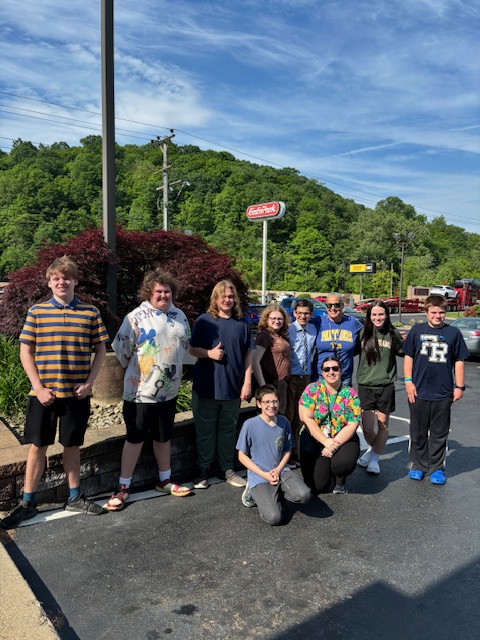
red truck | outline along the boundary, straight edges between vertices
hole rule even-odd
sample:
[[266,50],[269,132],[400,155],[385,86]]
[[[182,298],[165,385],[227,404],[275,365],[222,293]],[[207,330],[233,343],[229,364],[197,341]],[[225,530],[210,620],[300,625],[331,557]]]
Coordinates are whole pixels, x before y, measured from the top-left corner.
[[[377,300],[381,300],[387,307],[391,314],[397,314],[399,311],[399,297],[393,297],[391,298],[371,298],[362,300],[355,302],[355,309],[365,313],[370,305]],[[402,313],[421,313],[424,309],[422,300],[418,298],[408,298],[406,299],[402,299]]]

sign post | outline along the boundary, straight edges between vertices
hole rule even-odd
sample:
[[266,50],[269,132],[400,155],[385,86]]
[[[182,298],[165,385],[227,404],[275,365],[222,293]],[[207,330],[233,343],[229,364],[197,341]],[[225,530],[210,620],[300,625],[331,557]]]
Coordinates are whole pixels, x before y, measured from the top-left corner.
[[267,261],[267,252],[268,220],[278,219],[284,216],[286,208],[284,202],[276,201],[275,202],[253,205],[251,205],[247,208],[246,213],[247,218],[252,221],[263,220],[263,237],[262,260],[262,304],[266,304],[266,283]]

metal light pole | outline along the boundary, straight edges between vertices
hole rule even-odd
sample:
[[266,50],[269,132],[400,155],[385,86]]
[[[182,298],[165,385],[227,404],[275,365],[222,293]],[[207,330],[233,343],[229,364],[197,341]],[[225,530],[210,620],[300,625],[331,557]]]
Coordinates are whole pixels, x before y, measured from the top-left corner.
[[[107,286],[108,306],[113,317],[117,314],[117,280],[116,257],[116,221],[115,198],[115,127],[114,104],[114,35],[113,0],[102,0],[101,7],[101,44],[102,76],[102,121],[103,193],[103,229],[104,241],[108,246],[111,259],[107,268]],[[111,339],[114,327],[109,325],[108,329]]]
[[401,245],[401,256],[400,275],[399,298],[399,322],[402,323],[402,298],[403,280],[404,262],[405,250],[405,246],[409,244],[413,239],[415,237],[413,233],[409,232],[406,239],[402,241],[402,235],[399,233],[394,233],[393,236],[397,244]]

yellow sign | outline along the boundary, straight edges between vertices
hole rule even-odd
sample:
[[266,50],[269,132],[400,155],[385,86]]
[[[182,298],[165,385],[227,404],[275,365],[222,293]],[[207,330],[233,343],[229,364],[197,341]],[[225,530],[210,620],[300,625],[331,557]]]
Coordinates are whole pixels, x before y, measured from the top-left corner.
[[371,274],[376,273],[376,264],[374,261],[373,263],[357,264],[350,264],[350,265],[349,269],[350,273],[369,273]]
[[350,273],[366,273],[366,264],[350,264]]

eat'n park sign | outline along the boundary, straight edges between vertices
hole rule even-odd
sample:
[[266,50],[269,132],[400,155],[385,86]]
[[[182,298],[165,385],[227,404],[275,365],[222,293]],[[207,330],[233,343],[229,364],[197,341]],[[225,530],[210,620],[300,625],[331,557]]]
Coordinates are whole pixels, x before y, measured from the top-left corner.
[[279,219],[284,215],[286,208],[284,202],[278,201],[273,202],[253,205],[251,205],[247,208],[246,213],[247,218],[252,221],[258,220]]

